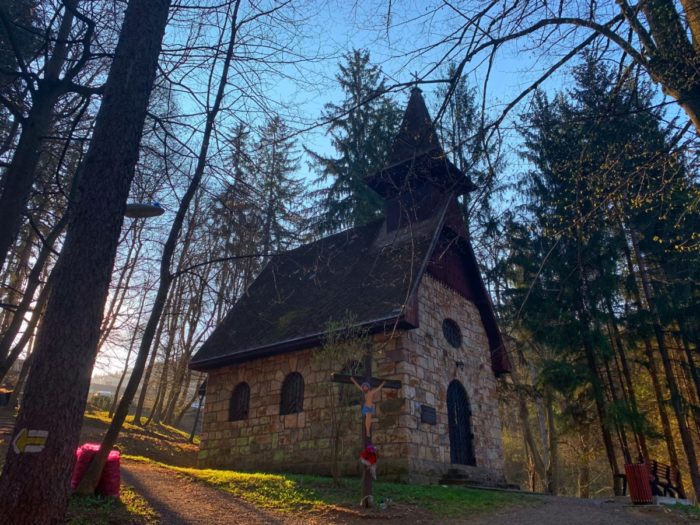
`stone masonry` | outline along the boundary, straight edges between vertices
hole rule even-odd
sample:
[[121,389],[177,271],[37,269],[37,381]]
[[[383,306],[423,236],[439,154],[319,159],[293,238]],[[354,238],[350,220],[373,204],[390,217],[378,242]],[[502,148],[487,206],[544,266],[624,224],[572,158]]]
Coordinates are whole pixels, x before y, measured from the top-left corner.
[[[488,343],[477,306],[425,273],[418,290],[419,329],[374,336],[374,376],[401,380],[401,390],[384,389],[379,397],[373,429],[373,440],[379,450],[379,477],[415,482],[436,482],[451,466],[447,411],[447,387],[452,380],[458,379],[466,390],[471,407],[476,467],[461,467],[494,481],[502,481],[504,466],[496,379],[492,370]],[[214,370],[209,373],[200,452],[200,466],[249,470],[329,474],[334,441],[337,445],[341,471],[346,474],[359,473],[358,457],[361,440],[359,405],[337,407],[337,385],[329,382],[331,374],[340,370],[323,369],[313,358],[314,348],[262,358]],[[300,372],[304,379],[304,410],[297,414],[279,416],[281,383],[289,372]],[[229,399],[234,388],[242,380],[250,386],[249,417],[245,420],[228,422]],[[453,348],[443,337],[442,323],[445,318],[453,319],[460,328],[463,340],[460,348]],[[435,407],[437,415],[436,425],[421,423],[421,404]]]

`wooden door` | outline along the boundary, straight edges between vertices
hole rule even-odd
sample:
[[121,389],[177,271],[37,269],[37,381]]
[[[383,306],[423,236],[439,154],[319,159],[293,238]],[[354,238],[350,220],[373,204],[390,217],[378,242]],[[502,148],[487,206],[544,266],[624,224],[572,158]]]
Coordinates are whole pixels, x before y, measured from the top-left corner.
[[473,437],[474,438],[471,427],[471,412],[468,399],[467,394],[462,384],[458,380],[454,380],[449,384],[447,393],[448,419],[451,458],[453,464],[471,465],[471,466],[477,465],[474,454]]

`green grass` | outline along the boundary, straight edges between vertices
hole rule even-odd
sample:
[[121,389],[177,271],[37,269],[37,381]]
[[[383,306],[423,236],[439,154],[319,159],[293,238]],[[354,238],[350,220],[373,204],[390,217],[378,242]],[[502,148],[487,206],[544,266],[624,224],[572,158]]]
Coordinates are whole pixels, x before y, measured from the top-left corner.
[[677,503],[676,504],[667,506],[675,512],[683,515],[694,520],[700,520],[700,507],[695,505],[684,505]]
[[[334,484],[332,478],[306,475],[249,473],[224,470],[173,467],[160,463],[160,465],[230,493],[259,507],[288,511],[334,507],[344,507],[357,508],[360,499],[358,479],[345,479],[340,486]],[[388,501],[416,506],[442,517],[456,517],[468,513],[489,511],[513,505],[536,504],[537,499],[523,494],[455,487],[410,485],[379,481],[374,484],[374,502]],[[131,459],[154,463],[146,458],[127,456]]]
[[90,496],[71,496],[67,516],[67,524],[73,525],[149,525],[158,523],[158,515],[148,504],[144,499],[129,487],[123,486],[120,492],[120,499],[108,497]]

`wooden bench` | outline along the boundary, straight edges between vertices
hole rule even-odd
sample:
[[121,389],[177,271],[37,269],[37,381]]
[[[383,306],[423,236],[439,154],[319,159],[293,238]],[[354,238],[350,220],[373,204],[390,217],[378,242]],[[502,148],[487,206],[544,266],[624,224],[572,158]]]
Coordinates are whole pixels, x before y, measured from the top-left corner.
[[655,460],[651,460],[648,464],[650,473],[652,478],[651,483],[653,494],[657,496],[665,496],[679,498],[685,498],[679,470],[668,465],[662,464]]

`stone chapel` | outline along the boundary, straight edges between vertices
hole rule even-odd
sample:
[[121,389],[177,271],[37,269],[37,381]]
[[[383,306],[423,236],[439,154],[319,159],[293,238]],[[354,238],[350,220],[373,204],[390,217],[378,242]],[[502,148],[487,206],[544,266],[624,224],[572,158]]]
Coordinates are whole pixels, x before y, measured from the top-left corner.
[[[457,468],[472,480],[496,484],[502,482],[504,465],[496,379],[511,369],[490,300],[479,271],[457,198],[475,189],[473,183],[445,156],[420,90],[414,87],[387,167],[366,177],[366,183],[384,199],[384,218],[320,239],[273,258],[192,359],[190,368],[208,373],[199,459],[202,467],[328,474],[332,451],[328,395],[338,395],[326,386],[338,369],[322,370],[312,356],[323,343],[330,323],[349,316],[370,335],[377,350],[371,353],[372,375],[400,381],[400,389],[383,389],[378,399],[372,431],[379,458],[379,478],[419,482],[436,482],[450,469]],[[341,440],[341,464],[346,474],[359,472],[358,455],[361,449],[359,404],[347,408],[357,413]]]

